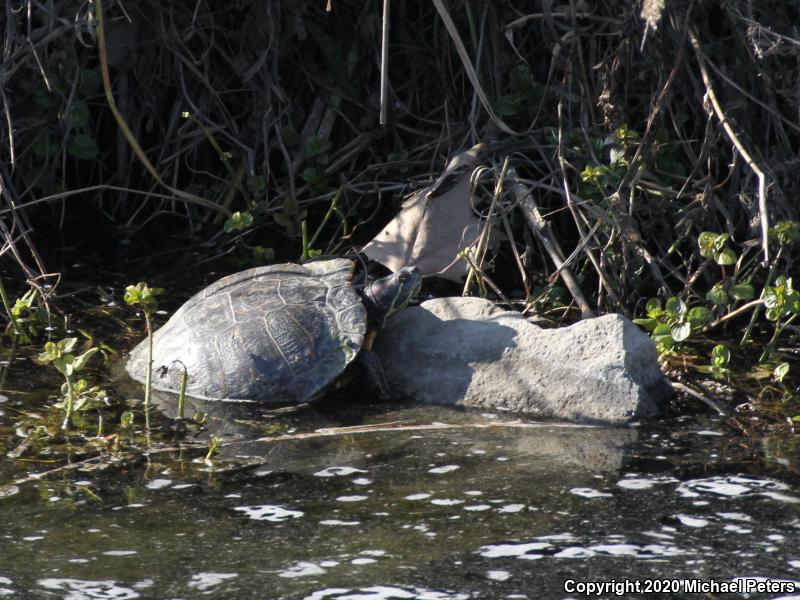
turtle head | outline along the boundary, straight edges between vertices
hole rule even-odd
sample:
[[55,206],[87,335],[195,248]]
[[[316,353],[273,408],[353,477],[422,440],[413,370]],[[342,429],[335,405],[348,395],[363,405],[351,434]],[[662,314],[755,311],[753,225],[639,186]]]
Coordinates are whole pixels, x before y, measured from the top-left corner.
[[422,276],[417,267],[404,267],[395,273],[386,277],[371,282],[366,285],[362,293],[364,302],[368,315],[368,326],[369,330],[381,329],[387,318],[405,307],[419,292],[421,284]]

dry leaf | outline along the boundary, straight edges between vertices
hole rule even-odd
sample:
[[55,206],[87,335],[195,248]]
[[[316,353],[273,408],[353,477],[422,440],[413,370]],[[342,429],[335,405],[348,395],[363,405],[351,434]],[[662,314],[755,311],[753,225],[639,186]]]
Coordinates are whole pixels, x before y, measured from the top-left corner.
[[400,213],[371,241],[362,250],[369,258],[382,264],[394,272],[408,265],[414,265],[425,275],[436,274],[446,279],[461,282],[468,269],[466,262],[457,258],[458,253],[475,242],[481,234],[483,223],[475,216],[472,206],[471,175],[483,144],[479,144],[452,158],[443,173],[433,184],[414,193],[402,206]]

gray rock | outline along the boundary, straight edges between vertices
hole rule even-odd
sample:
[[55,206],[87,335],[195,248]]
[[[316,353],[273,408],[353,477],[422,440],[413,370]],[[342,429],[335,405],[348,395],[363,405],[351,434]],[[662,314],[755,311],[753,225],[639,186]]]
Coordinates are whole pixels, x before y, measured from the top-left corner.
[[478,298],[443,298],[428,301],[399,313],[379,335],[375,350],[381,357],[390,383],[397,394],[419,402],[489,408],[582,422],[622,424],[636,418],[657,415],[671,394],[671,388],[659,368],[655,349],[648,336],[624,316],[613,314],[587,320],[560,329],[541,329],[517,313],[498,309],[491,302]]

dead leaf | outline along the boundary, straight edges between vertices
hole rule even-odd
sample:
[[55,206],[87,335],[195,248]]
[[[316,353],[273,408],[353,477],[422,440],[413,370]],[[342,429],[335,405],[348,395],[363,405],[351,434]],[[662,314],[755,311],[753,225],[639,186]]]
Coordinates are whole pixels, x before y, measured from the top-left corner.
[[452,158],[439,178],[432,184],[414,193],[402,206],[400,213],[374,238],[363,248],[363,252],[371,259],[382,264],[394,272],[408,265],[416,266],[425,275],[435,274],[449,280],[461,282],[468,269],[468,263],[457,259],[459,252],[474,243],[480,236],[484,224],[474,215],[470,179],[483,144],[479,144]]

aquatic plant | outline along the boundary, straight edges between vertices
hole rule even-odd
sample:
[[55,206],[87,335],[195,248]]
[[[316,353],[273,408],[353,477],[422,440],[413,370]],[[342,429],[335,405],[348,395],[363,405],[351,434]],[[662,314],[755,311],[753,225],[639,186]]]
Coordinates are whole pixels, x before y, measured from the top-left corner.
[[106,395],[105,391],[97,387],[90,387],[85,379],[74,380],[74,375],[80,372],[99,349],[95,347],[89,349],[76,357],[73,353],[79,338],[72,337],[56,342],[47,342],[42,353],[38,355],[37,360],[40,364],[51,364],[65,377],[65,383],[61,386],[62,400],[55,406],[65,409],[65,416],[61,428],[67,430],[70,426],[73,412],[96,407]]
[[140,307],[144,316],[148,343],[147,350],[147,361],[144,404],[145,422],[145,427],[150,430],[149,412],[151,396],[152,380],[152,369],[153,335],[152,318],[156,311],[158,304],[155,296],[163,292],[162,288],[151,288],[144,282],[140,282],[135,285],[130,285],[126,287],[124,299],[128,305]]

